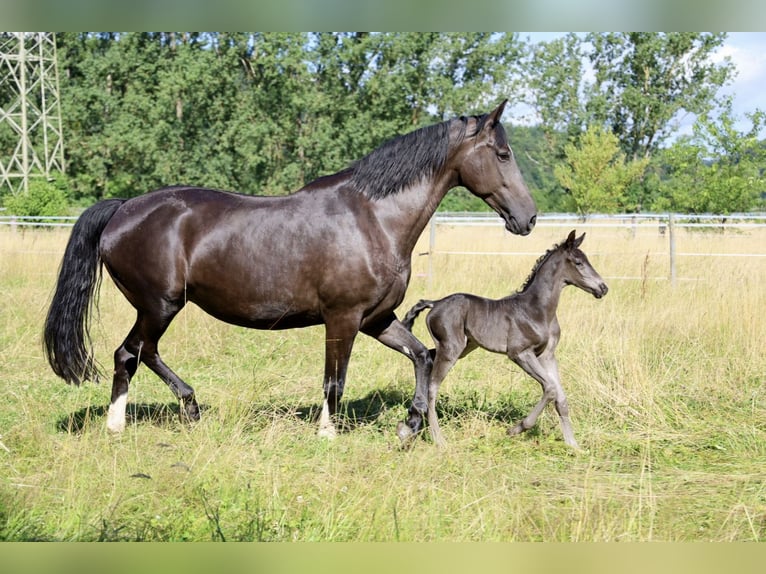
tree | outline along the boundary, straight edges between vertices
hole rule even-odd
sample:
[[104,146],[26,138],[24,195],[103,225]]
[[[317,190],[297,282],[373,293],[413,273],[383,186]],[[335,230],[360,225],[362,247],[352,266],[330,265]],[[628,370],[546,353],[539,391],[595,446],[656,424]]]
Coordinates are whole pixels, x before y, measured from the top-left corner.
[[527,102],[539,119],[539,125],[549,149],[554,154],[560,152],[569,139],[577,138],[586,127],[585,100],[583,91],[586,86],[584,79],[584,55],[582,41],[576,34],[570,33],[563,37],[530,46],[526,58],[523,75],[527,89]]
[[565,146],[566,162],[556,166],[555,174],[560,184],[570,192],[579,213],[585,214],[597,212],[608,213],[635,209],[635,206],[625,205],[624,199],[627,188],[643,174],[648,162],[648,158],[626,161],[624,153],[620,151],[619,142],[615,135],[601,128],[591,127],[582,137],[579,144],[570,143]]
[[391,137],[453,115],[485,111],[502,97],[512,97],[513,69],[521,46],[513,34],[463,33],[164,33],[62,33],[58,35],[63,112],[68,170],[75,200],[85,203],[107,196],[130,197],[167,184],[191,184],[223,188],[256,194],[279,194],[291,191],[322,175],[338,171]]
[[40,177],[30,180],[28,189],[25,193],[9,194],[5,196],[3,204],[9,214],[23,216],[45,217],[66,215],[68,210],[68,201],[65,189],[65,179],[60,176],[49,181]]
[[694,126],[692,136],[680,139],[661,154],[663,171],[658,183],[659,195],[654,201],[652,209],[659,211],[669,210],[696,213],[718,213],[723,214],[748,211],[757,208],[760,194],[764,192],[763,174],[766,157],[766,148],[758,136],[766,127],[766,114],[760,110],[745,115],[752,124],[748,130],[741,132],[735,128],[736,119],[733,114],[731,100],[725,98],[715,119],[710,112],[698,118]]
[[734,72],[734,67],[728,59],[716,64],[711,57],[714,51],[722,45],[726,37],[725,33],[643,33],[590,33],[585,39],[592,47],[587,55],[595,73],[595,79],[589,90],[587,106],[588,115],[595,124],[607,126],[617,135],[626,154],[633,158],[649,157],[677,128],[674,120],[681,111],[702,115],[709,111],[718,90],[729,82]]

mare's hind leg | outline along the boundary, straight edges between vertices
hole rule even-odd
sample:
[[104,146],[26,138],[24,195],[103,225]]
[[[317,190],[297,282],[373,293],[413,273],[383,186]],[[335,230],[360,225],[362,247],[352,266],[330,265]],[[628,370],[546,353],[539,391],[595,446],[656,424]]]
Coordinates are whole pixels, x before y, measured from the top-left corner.
[[107,417],[107,430],[118,433],[123,431],[125,427],[125,418],[129,383],[138,366],[138,356],[140,352],[140,342],[136,336],[136,326],[134,325],[124,342],[114,353],[114,370],[111,399]]
[[157,351],[157,342],[181,307],[177,307],[161,315],[140,312],[135,324],[123,344],[116,350],[114,355],[115,365],[111,400],[107,421],[107,429],[120,433],[125,427],[125,415],[129,383],[140,361],[145,364],[166,383],[177,398],[182,401],[184,409],[181,415],[192,421],[199,420],[199,409],[194,394],[194,390],[176,375],[161,359]]
[[397,435],[405,448],[411,445],[413,437],[422,429],[423,415],[427,411],[428,387],[433,362],[432,357],[425,345],[420,341],[392,313],[371,325],[364,326],[362,332],[376,339],[386,346],[407,356],[413,362],[415,373],[415,391],[406,421],[400,421],[397,426]]

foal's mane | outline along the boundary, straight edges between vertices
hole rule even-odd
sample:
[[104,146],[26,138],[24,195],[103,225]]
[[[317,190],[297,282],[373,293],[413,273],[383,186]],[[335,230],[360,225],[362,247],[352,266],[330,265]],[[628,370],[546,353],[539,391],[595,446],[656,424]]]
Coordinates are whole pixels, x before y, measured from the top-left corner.
[[536,261],[529,275],[517,293],[523,293],[529,288],[539,270],[542,266],[554,253],[558,251],[565,242],[566,241],[555,245],[549,249],[541,256]]
[[[424,177],[432,177],[444,167],[451,146],[458,145],[467,137],[472,137],[482,130],[488,118],[488,114],[471,117],[476,120],[476,128],[470,135],[466,133],[469,118],[464,116],[424,127],[390,139],[348,168],[354,185],[360,192],[372,199],[378,199],[397,193],[409,185]],[[503,125],[499,122],[495,128],[499,144],[504,145],[507,140]],[[459,122],[459,131],[454,141],[450,141],[450,130],[454,122]]]

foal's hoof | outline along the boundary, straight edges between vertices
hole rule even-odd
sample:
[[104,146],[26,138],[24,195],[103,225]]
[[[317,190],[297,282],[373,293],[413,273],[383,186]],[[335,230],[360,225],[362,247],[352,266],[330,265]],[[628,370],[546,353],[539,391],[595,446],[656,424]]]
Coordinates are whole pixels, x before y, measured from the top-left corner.
[[396,433],[400,440],[402,448],[410,448],[414,442],[415,434],[411,428],[404,421],[400,421],[397,426]]
[[318,431],[317,436],[324,439],[331,440],[335,439],[337,436],[337,432],[334,425],[330,424],[321,426]]

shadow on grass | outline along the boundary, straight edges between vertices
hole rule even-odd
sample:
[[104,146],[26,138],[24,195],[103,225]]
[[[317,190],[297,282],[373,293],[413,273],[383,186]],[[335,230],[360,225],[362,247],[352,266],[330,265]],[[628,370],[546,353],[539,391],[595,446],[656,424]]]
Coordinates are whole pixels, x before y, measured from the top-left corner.
[[[180,406],[176,403],[143,403],[133,404],[129,403],[126,408],[126,424],[141,423],[147,423],[157,426],[170,426],[179,422],[180,418]],[[91,425],[105,425],[108,410],[108,406],[99,405],[85,407],[62,417],[57,422],[56,427],[59,432],[78,434],[82,432]],[[203,413],[207,409],[200,405],[200,409]]]
[[[454,398],[447,395],[439,396],[436,410],[440,422],[446,422],[451,421],[459,424],[468,417],[477,416],[504,425],[509,428],[514,426],[528,415],[534,404],[521,401],[512,404],[513,396],[503,396],[495,402],[489,402],[480,397],[479,392],[475,395],[471,395]],[[539,426],[537,425],[522,433],[528,437],[536,437],[540,435]],[[553,408],[550,404],[547,408]]]
[[[339,432],[348,433],[365,426],[373,425],[390,409],[401,409],[403,419],[411,403],[411,393],[393,389],[371,391],[362,397],[342,402],[335,421]],[[505,400],[490,404],[469,397],[451,398],[447,395],[439,398],[437,413],[439,420],[445,423],[454,422],[458,424],[467,417],[478,415],[499,423],[512,426],[527,415],[527,411]],[[126,424],[148,424],[160,427],[170,427],[181,422],[181,411],[179,403],[128,403],[126,410]],[[276,417],[293,417],[312,424],[318,424],[322,406],[322,402],[305,405],[276,404],[272,403],[253,404],[247,416],[256,428],[259,421],[265,423]],[[57,422],[56,427],[59,432],[77,434],[84,432],[89,426],[106,424],[108,405],[93,405],[78,410],[62,417]],[[201,415],[205,417],[205,412],[210,410],[206,405],[200,405]],[[535,426],[525,434],[534,435],[538,432]]]
[[[383,414],[393,408],[407,407],[411,398],[408,394],[398,390],[387,389],[372,391],[362,397],[350,400],[342,400],[336,416],[336,426],[338,431],[343,433],[350,432],[361,427],[375,424]],[[254,405],[251,411],[252,420],[269,420],[275,416],[294,417],[302,421],[313,424],[318,424],[322,408],[322,402],[310,404],[296,405],[277,405],[273,404]]]

